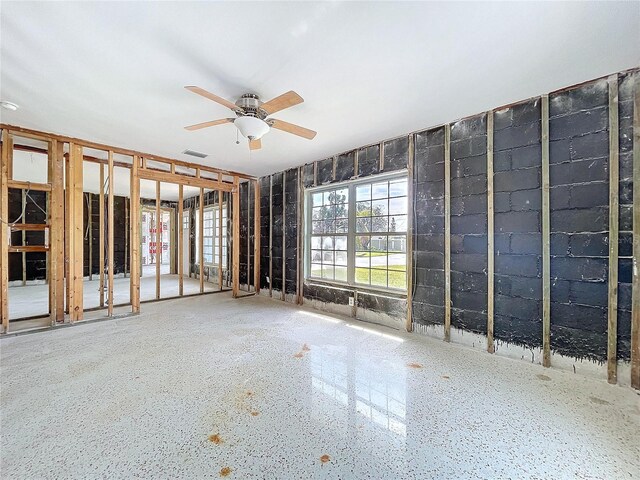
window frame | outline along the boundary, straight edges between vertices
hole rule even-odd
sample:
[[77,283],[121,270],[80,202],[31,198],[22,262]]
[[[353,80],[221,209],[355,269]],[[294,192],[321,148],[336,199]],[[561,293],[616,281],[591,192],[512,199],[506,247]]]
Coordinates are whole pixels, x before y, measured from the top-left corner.
[[[227,231],[228,227],[227,222],[228,218],[227,205],[225,201],[222,205],[222,250],[223,254],[220,263],[216,262],[219,255],[218,244],[219,222],[220,208],[218,203],[203,206],[203,222],[206,213],[211,212],[213,213],[212,235],[208,235],[204,234],[206,230],[203,224],[203,248],[207,248],[204,242],[205,238],[211,238],[212,242],[211,246],[212,252],[212,262],[203,261],[203,265],[209,267],[220,267],[227,270]],[[195,229],[195,264],[197,265],[199,257],[199,224],[200,220],[198,214],[196,214],[194,223]],[[203,254],[203,259],[207,257]]]
[[[404,252],[406,256],[405,271],[405,288],[399,288],[361,283],[356,283],[356,238],[358,234],[356,230],[356,222],[357,216],[356,211],[356,187],[366,184],[374,184],[378,182],[402,179],[407,180],[407,222],[406,231],[398,233],[392,232],[384,232],[387,237],[392,235],[405,237],[405,250],[409,245],[409,217],[411,213],[411,201],[409,197],[410,189],[408,184],[409,180],[407,168],[397,171],[382,173],[345,181],[328,183],[324,185],[304,188],[304,234],[303,251],[304,257],[303,264],[305,281],[344,286],[361,290],[369,290],[395,294],[406,295],[408,291],[409,262],[410,258],[408,251]],[[347,232],[343,234],[336,233],[332,236],[347,236],[347,281],[311,276],[311,263],[313,215],[312,200],[313,194],[342,189],[348,189],[348,223]]]

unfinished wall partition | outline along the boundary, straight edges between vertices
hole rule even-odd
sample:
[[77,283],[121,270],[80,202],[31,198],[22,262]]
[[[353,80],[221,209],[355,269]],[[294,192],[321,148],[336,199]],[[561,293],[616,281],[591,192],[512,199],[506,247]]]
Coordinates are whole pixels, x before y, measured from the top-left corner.
[[[154,296],[150,300],[192,293],[205,293],[203,262],[198,263],[199,274],[194,286],[183,281],[189,277],[189,255],[195,253],[203,258],[205,250],[192,248],[190,239],[193,229],[216,231],[217,238],[227,233],[226,241],[216,243],[217,254],[226,264],[226,281],[236,297],[239,291],[239,226],[240,222],[239,179],[256,184],[250,176],[48,133],[3,124],[0,173],[0,309],[3,333],[79,321],[88,318],[140,311],[141,283],[146,282],[144,259],[154,268],[163,267],[163,262],[151,264],[150,249],[151,236],[155,235],[158,248],[167,269],[164,292],[157,274],[153,280]],[[215,220],[204,216],[204,202],[199,203],[197,210],[188,208],[186,198],[195,194],[202,200],[205,194],[223,199],[227,209],[217,207]],[[40,289],[21,296],[27,300],[20,303],[20,295],[10,292],[10,287]],[[146,238],[142,239],[143,217],[147,213],[148,219]],[[140,182],[150,182],[154,195],[149,193]],[[9,323],[20,318],[29,319],[22,322]],[[193,220],[184,214],[197,215]]]
[[[640,180],[640,128],[640,71],[634,69],[495,109],[457,121],[345,153],[260,179],[261,264],[260,281],[262,293],[398,328],[403,328],[534,362],[604,376],[610,381],[640,387],[640,281],[635,263],[640,253]],[[321,207],[308,201],[311,194],[329,189],[349,189],[363,181],[380,182],[387,171],[405,172],[409,183],[408,203],[407,292],[379,289],[314,275],[313,268],[324,270],[325,245],[313,247],[308,242],[315,220],[308,210]],[[287,234],[288,210],[302,212],[295,243]],[[319,267],[301,263],[313,248],[318,248]],[[356,222],[345,231],[347,237],[360,235]],[[335,267],[335,248],[326,255],[328,265]],[[330,201],[322,212],[336,211],[338,203]],[[287,294],[292,291],[294,278],[297,296],[282,295],[283,284]]]

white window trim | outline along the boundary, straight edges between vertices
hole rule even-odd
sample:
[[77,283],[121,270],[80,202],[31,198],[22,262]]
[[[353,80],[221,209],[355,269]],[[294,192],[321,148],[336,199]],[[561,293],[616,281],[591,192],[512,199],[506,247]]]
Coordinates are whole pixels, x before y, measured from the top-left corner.
[[[408,179],[408,171],[405,169],[397,171],[377,174],[361,178],[339,182],[334,182],[320,186],[304,188],[304,241],[303,245],[304,261],[304,277],[305,281],[330,285],[346,286],[360,290],[380,291],[395,294],[406,294],[408,287],[408,277],[405,288],[397,288],[355,283],[355,263],[356,213],[356,205],[355,190],[358,185],[367,184],[398,179]],[[348,202],[348,209],[349,213],[347,233],[341,235],[347,237],[347,281],[334,280],[311,276],[311,249],[312,227],[312,215],[311,198],[314,193],[334,190],[347,187],[349,191]],[[409,252],[406,252],[407,263],[404,274],[409,275]],[[411,207],[408,203],[407,217],[411,214]],[[408,245],[408,231],[404,233]],[[412,201],[408,196],[407,202]]]
[[[202,265],[209,267],[220,267],[220,266],[215,260],[218,255],[218,250],[216,246],[216,242],[217,236],[216,232],[219,226],[219,204],[211,204],[203,206],[203,220],[204,218],[204,213],[208,211],[213,211],[213,225],[212,248],[213,250],[212,257],[215,261],[210,262],[204,261]],[[227,217],[225,216],[227,206],[226,202],[222,204],[223,217],[222,238],[223,260],[227,256],[223,254],[227,249],[227,244],[226,231],[227,227],[226,223]],[[199,253],[199,215],[196,214],[194,223],[195,229],[195,264],[198,265]],[[224,270],[228,268],[225,261],[221,261],[221,267]],[[203,239],[203,247],[204,245],[204,238],[208,238],[210,237],[205,235]]]

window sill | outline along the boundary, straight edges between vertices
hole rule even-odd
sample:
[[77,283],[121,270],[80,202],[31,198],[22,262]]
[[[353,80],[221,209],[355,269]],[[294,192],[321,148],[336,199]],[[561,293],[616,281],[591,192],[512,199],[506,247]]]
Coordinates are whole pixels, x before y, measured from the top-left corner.
[[333,281],[329,281],[312,277],[308,277],[304,279],[304,283],[333,288],[340,288],[345,290],[349,290],[361,292],[365,294],[369,294],[393,298],[402,299],[407,299],[407,292],[402,290],[389,289],[372,287],[364,285],[353,284],[349,284],[345,282]]

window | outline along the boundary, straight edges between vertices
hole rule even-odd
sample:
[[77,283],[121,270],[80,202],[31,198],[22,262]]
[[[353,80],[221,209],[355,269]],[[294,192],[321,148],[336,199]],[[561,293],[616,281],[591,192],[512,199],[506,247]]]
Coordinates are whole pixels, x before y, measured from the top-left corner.
[[[220,231],[219,224],[219,205],[210,205],[203,208],[203,255],[204,263],[208,265],[220,265],[219,247],[220,243],[219,236]],[[226,205],[223,205],[222,214],[222,266],[226,268],[227,262],[227,216]],[[199,258],[199,215],[196,214],[195,230],[196,246],[196,264]]]
[[308,212],[306,253],[307,277],[330,281],[388,289],[406,289],[407,283],[406,277],[407,265],[406,249],[407,239],[407,177],[398,175],[382,179],[354,182],[326,188],[310,190],[307,194],[307,204]]

